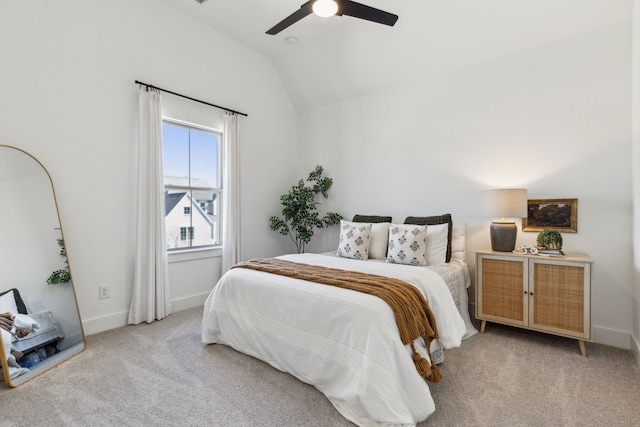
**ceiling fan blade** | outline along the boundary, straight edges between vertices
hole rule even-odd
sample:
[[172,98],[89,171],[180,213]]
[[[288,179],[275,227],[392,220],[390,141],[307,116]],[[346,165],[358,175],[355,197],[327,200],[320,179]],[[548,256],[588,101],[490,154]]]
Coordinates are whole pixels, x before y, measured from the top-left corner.
[[398,19],[397,15],[387,12],[349,0],[338,0],[339,8],[338,15],[345,15],[370,21],[390,26],[394,25]]
[[265,34],[273,35],[277,34],[283,30],[287,28],[313,12],[312,6],[315,0],[310,0],[299,7],[301,8],[290,15],[270,29]]

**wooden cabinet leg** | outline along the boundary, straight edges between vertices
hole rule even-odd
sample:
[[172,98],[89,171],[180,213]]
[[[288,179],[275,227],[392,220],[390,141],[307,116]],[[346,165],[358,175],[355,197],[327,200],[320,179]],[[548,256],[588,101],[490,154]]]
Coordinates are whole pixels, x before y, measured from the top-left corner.
[[482,320],[480,331],[480,333],[484,333],[486,324],[486,320]]
[[578,340],[579,345],[582,356],[584,357],[588,356],[586,354],[585,342],[581,340]]

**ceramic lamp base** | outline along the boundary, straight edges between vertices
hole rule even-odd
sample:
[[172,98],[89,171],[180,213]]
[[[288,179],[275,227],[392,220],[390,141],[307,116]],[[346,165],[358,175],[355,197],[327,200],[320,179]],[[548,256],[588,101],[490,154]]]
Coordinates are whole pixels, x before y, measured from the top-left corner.
[[492,250],[495,251],[506,252],[510,252],[514,250],[517,236],[517,227],[515,222],[503,221],[493,221],[490,228],[490,234]]

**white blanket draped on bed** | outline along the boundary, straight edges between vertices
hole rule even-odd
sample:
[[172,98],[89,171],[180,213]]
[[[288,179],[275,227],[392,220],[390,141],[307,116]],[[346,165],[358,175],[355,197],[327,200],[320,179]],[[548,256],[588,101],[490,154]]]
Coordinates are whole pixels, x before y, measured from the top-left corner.
[[[204,343],[220,343],[257,358],[314,386],[324,394],[344,417],[360,426],[387,425],[410,426],[427,418],[435,408],[427,383],[417,372],[408,348],[401,343],[393,311],[384,301],[372,295],[248,269],[232,269],[222,277],[209,296],[204,307],[202,338]],[[379,262],[370,262],[313,254],[296,254],[279,257],[286,260],[399,278],[422,290],[435,316],[442,347],[449,348],[459,346],[467,328],[443,279],[431,269]],[[423,344],[420,353],[426,355]]]

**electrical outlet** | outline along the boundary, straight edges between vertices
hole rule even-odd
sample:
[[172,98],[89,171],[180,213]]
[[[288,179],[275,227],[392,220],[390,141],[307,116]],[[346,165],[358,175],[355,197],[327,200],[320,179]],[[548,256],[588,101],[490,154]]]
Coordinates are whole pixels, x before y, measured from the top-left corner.
[[103,299],[110,298],[110,284],[103,284],[99,285],[99,299]]

